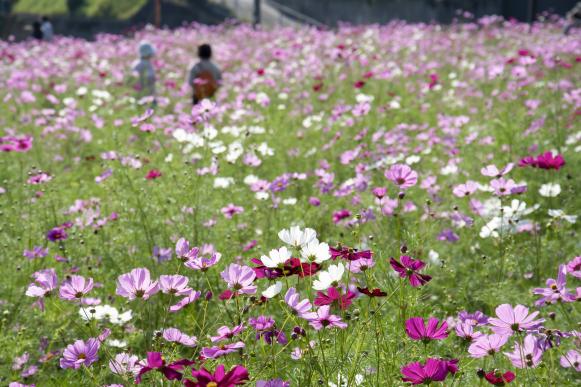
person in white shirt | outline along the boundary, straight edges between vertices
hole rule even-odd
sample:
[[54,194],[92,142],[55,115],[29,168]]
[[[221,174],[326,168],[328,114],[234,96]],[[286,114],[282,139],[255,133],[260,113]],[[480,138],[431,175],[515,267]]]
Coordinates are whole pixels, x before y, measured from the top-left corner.
[[143,41],[139,46],[138,50],[140,58],[133,66],[133,71],[138,75],[138,85],[141,96],[151,96],[155,98],[155,87],[156,79],[155,70],[151,61],[151,60],[155,54],[155,50],[151,44]]
[[42,22],[41,26],[42,36],[44,41],[50,41],[53,39],[54,35],[53,27],[50,21],[47,16],[43,16],[42,18]]

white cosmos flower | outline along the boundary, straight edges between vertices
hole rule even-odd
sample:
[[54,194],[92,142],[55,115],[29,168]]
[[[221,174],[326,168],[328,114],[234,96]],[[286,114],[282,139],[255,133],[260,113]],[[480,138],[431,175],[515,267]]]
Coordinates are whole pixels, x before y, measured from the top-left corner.
[[110,339],[112,340],[107,340],[106,342],[108,346],[119,348],[123,348],[127,346],[127,342],[125,341],[114,339]]
[[243,182],[248,185],[251,185],[258,181],[259,179],[257,176],[253,175],[249,175],[244,178]]
[[287,244],[298,248],[303,246],[316,239],[316,231],[310,228],[306,228],[302,231],[299,226],[294,226],[289,229],[284,229],[279,232],[278,235],[281,240]]
[[269,299],[272,298],[280,293],[282,289],[282,282],[278,281],[277,282],[269,287],[264,291],[262,292],[262,296],[263,296]]
[[295,205],[297,203],[297,199],[295,198],[287,198],[282,201],[283,204],[288,205]]
[[261,192],[256,192],[255,195],[256,199],[261,200],[266,200],[270,197],[269,196],[268,192],[260,191]]
[[231,177],[216,177],[214,181],[214,183],[213,187],[216,188],[226,188],[228,187],[234,183],[234,179]]
[[100,320],[108,319],[112,324],[120,325],[126,323],[132,319],[132,311],[130,310],[120,314],[116,308],[109,305],[96,305],[98,306],[83,307],[79,309],[79,314],[83,320],[89,320],[93,319]]
[[318,279],[313,282],[313,289],[322,291],[325,290],[332,286],[337,286],[339,282],[340,282],[345,271],[345,267],[341,262],[336,265],[330,265],[326,271],[321,271],[318,275]]
[[312,262],[321,263],[331,258],[329,247],[327,243],[321,243],[316,239],[315,239],[303,246],[301,250],[301,254],[304,261],[308,262]]
[[561,192],[561,187],[559,184],[555,183],[547,183],[549,184],[544,184],[540,187],[539,192],[540,195],[546,197],[554,197],[558,196]]
[[548,214],[552,217],[556,219],[562,219],[572,224],[576,223],[577,217],[577,215],[566,215],[563,210],[559,209],[548,209]]
[[282,264],[291,258],[291,253],[286,247],[282,247],[277,250],[275,249],[271,250],[268,257],[264,255],[260,257],[262,262],[266,267],[275,268]]

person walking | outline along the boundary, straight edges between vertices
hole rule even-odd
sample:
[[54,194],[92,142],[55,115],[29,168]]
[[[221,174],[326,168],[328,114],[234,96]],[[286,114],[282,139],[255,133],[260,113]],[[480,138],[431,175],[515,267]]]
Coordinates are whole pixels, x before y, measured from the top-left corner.
[[137,86],[141,95],[153,97],[153,102],[155,106],[155,96],[156,92],[155,87],[156,79],[155,70],[151,61],[155,54],[155,50],[151,44],[147,42],[141,42],[138,49],[139,57],[140,57],[133,66],[133,71],[138,75],[138,84]]
[[43,15],[42,19],[41,30],[43,35],[42,39],[45,41],[52,41],[54,34],[53,27],[48,17]]
[[43,33],[41,27],[41,23],[38,21],[34,21],[32,27],[32,37],[37,40],[42,40],[43,38]]

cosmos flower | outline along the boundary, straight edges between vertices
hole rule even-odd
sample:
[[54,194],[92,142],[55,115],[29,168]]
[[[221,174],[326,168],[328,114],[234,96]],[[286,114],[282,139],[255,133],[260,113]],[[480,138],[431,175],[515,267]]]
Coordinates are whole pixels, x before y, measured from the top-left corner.
[[183,345],[189,347],[195,347],[197,344],[197,338],[194,336],[189,336],[183,333],[179,330],[175,328],[168,328],[163,330],[162,336],[166,341],[171,342],[175,342]]
[[488,177],[492,177],[499,178],[507,174],[513,169],[514,165],[513,163],[508,163],[506,166],[499,170],[495,165],[489,165],[481,169],[481,174]]
[[559,265],[557,280],[551,278],[547,279],[545,288],[537,288],[533,289],[533,294],[539,295],[543,296],[535,302],[535,306],[541,306],[547,304],[553,304],[559,302],[574,302],[576,299],[575,295],[569,292],[566,288],[566,279],[567,269],[565,265]]
[[431,276],[419,273],[419,269],[420,270],[425,267],[425,263],[420,260],[415,260],[408,256],[401,256],[400,259],[401,263],[397,261],[393,258],[390,258],[390,263],[393,269],[398,273],[401,278],[408,278],[409,281],[412,287],[418,287],[424,285],[431,280]]
[[139,298],[145,300],[159,291],[159,286],[157,281],[151,281],[149,270],[145,268],[137,268],[128,273],[120,275],[117,280],[116,294],[129,299],[132,300]]
[[427,384],[431,382],[436,382],[445,380],[449,372],[448,363],[449,362],[432,358],[427,358],[424,364],[417,362],[410,363],[401,368],[401,372],[403,376],[402,381],[411,383],[412,385]]
[[343,322],[339,316],[333,315],[330,312],[330,305],[326,305],[319,307],[316,311],[316,316],[308,322],[317,331],[325,328],[329,329],[334,327],[342,329],[346,328],[347,324]]
[[395,184],[401,189],[406,189],[411,187],[417,184],[418,176],[417,172],[413,171],[408,165],[404,164],[394,164],[384,174],[387,179],[391,181]]
[[483,336],[483,333],[474,330],[475,325],[465,322],[459,322],[455,327],[455,331],[457,336],[467,341],[468,342],[472,342]]
[[453,190],[453,194],[458,197],[464,197],[469,196],[477,191],[479,186],[477,182],[471,181],[467,181],[466,183],[455,186]]
[[311,302],[307,299],[300,300],[300,295],[293,286],[286,291],[285,297],[285,302],[293,311],[293,313],[300,317],[308,320],[316,317],[315,313],[311,311],[312,307]]
[[220,210],[227,219],[232,219],[234,215],[239,214],[244,212],[244,208],[239,206],[235,205],[231,203],[224,207]]
[[515,379],[515,374],[510,371],[503,373],[498,370],[494,370],[484,375],[485,379],[491,384],[497,386],[503,386],[511,382]]
[[303,262],[315,262],[319,264],[331,258],[329,247],[328,243],[320,243],[316,238],[307,243],[303,245],[301,249],[301,256]]
[[318,277],[313,283],[313,288],[316,290],[325,290],[332,286],[337,286],[341,280],[343,275],[345,271],[345,267],[341,262],[336,265],[330,265],[326,271],[322,271],[318,273]]
[[25,294],[30,297],[45,297],[51,294],[53,290],[57,289],[58,284],[58,280],[55,269],[46,269],[35,272],[32,277],[34,278],[35,282],[29,285],[27,289]]
[[347,310],[352,303],[352,299],[356,298],[356,294],[348,290],[344,295],[338,289],[334,287],[327,288],[327,294],[321,291],[318,291],[314,303],[317,306],[330,305],[334,305],[338,306],[341,310]]
[[522,346],[516,341],[514,345],[514,351],[510,353],[505,353],[505,354],[516,368],[534,368],[540,363],[543,352],[539,346],[538,339],[534,336],[529,334],[524,337],[524,345]]
[[271,250],[268,256],[262,255],[260,259],[262,261],[263,265],[269,268],[274,268],[282,266],[287,260],[291,258],[291,253],[286,247],[282,247],[277,250],[275,249]]
[[77,340],[72,344],[68,345],[63,352],[62,358],[60,360],[60,367],[64,369],[69,368],[77,369],[84,365],[85,366],[89,366],[98,360],[98,352],[100,345],[100,340],[93,338],[91,338],[86,341],[81,340]]
[[491,334],[493,335],[484,335],[472,342],[468,349],[468,351],[473,358],[480,358],[485,357],[489,355],[493,355],[499,352],[501,348],[508,340],[509,336],[505,335]]
[[567,270],[567,274],[569,274],[577,278],[581,278],[581,256],[578,256],[574,258],[574,259],[567,263],[566,270]]
[[249,379],[249,375],[247,369],[240,365],[236,365],[229,371],[225,373],[225,366],[221,364],[217,366],[213,374],[205,368],[201,368],[198,370],[192,370],[192,376],[197,380],[195,382],[188,379],[183,382],[186,387],[229,387],[246,384]]
[[92,290],[93,286],[93,279],[89,278],[88,280],[81,276],[73,275],[68,278],[62,282],[59,293],[61,299],[68,300],[79,300]]
[[110,360],[109,367],[112,373],[119,375],[130,375],[133,377],[137,376],[139,372],[142,367],[139,363],[139,359],[136,355],[132,355],[125,353],[121,353],[116,355],[115,355],[114,359]]
[[432,340],[442,340],[448,337],[448,333],[447,330],[448,326],[446,322],[443,322],[438,328],[439,320],[436,318],[430,317],[426,326],[422,317],[414,317],[406,320],[405,329],[408,336],[413,340],[420,340],[426,342]]
[[148,352],[145,364],[141,368],[135,380],[137,384],[141,383],[143,375],[152,371],[156,370],[163,374],[168,380],[181,380],[183,376],[181,372],[185,367],[194,364],[194,362],[186,359],[182,359],[167,365],[160,352]]
[[256,275],[253,270],[249,267],[236,264],[230,264],[221,274],[222,279],[227,282],[228,288],[233,290],[237,294],[241,293],[246,294],[255,294],[257,287],[252,283],[256,277]]
[[526,331],[535,329],[542,325],[544,319],[535,320],[535,317],[540,313],[537,311],[530,314],[528,308],[522,305],[518,305],[513,308],[510,304],[502,304],[496,308],[496,312],[497,318],[489,318],[489,324],[492,325],[492,330],[499,335],[505,335],[509,336],[516,332]]
[[189,281],[187,277],[180,275],[161,275],[159,278],[159,288],[163,293],[175,295],[189,295],[193,289],[187,286]]
[[574,368],[577,372],[581,372],[581,353],[576,350],[573,349],[568,351],[565,355],[561,356],[560,361],[560,365],[565,368]]
[[201,352],[201,356],[207,359],[214,359],[237,351],[245,347],[244,342],[241,341],[233,343],[220,345],[221,346],[207,347],[202,348]]
[[559,184],[555,183],[547,183],[549,184],[544,184],[540,187],[539,192],[540,195],[544,197],[554,197],[558,196],[561,192],[561,187]]
[[214,336],[210,337],[211,342],[216,342],[230,339],[236,336],[241,333],[244,329],[243,323],[239,325],[232,328],[230,328],[226,326],[223,326],[217,329],[218,336]]

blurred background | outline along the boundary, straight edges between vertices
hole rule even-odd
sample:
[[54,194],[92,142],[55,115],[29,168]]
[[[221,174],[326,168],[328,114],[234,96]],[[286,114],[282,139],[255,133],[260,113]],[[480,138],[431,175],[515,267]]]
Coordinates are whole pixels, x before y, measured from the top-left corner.
[[[228,20],[236,20],[269,26],[303,24],[332,28],[341,22],[356,24],[385,23],[395,19],[413,22],[429,22],[448,23],[471,16],[498,15],[523,21],[529,21],[546,12],[564,15],[575,6],[578,0],[0,0],[0,38],[5,39],[10,36],[19,40],[29,36],[32,23],[43,15],[49,16],[57,34],[90,38],[99,33],[126,33],[149,24],[172,28],[188,23],[218,24]],[[467,12],[459,14],[458,9]]]

